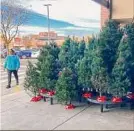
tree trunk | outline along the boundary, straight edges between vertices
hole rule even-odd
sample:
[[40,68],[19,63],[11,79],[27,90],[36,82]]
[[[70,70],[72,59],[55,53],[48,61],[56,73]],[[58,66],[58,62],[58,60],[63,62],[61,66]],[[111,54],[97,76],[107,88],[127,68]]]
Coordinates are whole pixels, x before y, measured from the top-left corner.
[[10,53],[10,51],[9,47],[10,43],[8,42],[6,42],[7,55],[11,54]]

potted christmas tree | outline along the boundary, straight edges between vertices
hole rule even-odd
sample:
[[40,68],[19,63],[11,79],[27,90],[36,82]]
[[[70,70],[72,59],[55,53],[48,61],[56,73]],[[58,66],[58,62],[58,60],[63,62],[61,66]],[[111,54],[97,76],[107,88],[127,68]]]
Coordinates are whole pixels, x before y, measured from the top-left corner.
[[100,45],[99,41],[100,43],[99,39],[95,38],[97,39],[95,40],[94,41],[93,55],[92,53],[93,57],[91,65],[91,69],[92,73],[91,80],[93,85],[97,92],[99,92],[99,97],[96,99],[100,102],[105,102],[106,100],[106,96],[104,95],[103,97],[103,92],[104,94],[107,90],[108,86],[108,75],[106,69],[107,69],[102,58]]
[[119,28],[119,26],[118,22],[117,22],[113,20],[110,20],[106,22],[104,28],[103,26],[102,30],[99,35],[99,47],[101,51],[100,52],[101,57],[103,60],[108,77],[108,88],[106,92],[104,93],[109,97],[113,96],[110,93],[111,79],[112,75],[112,71],[117,59],[118,55],[117,56],[118,48],[118,47],[120,43],[120,41],[122,37],[123,33],[122,29]]
[[[79,56],[79,49],[78,42],[74,40],[72,40],[69,38],[67,38],[63,44],[60,50],[59,56],[59,60],[61,67],[61,71],[58,73],[61,74],[62,69],[65,68],[70,68],[72,70],[73,74],[73,80],[76,86],[77,87],[78,87],[77,84],[77,79],[76,64],[77,62],[80,57]],[[77,99],[78,93],[77,93],[75,98]]]
[[92,96],[92,86],[90,78],[91,78],[91,71],[90,64],[91,64],[89,59],[87,58],[89,57],[85,57],[77,63],[77,68],[78,82],[78,86],[82,89],[81,92],[84,98],[91,98]]
[[27,65],[26,75],[24,83],[24,89],[27,91],[29,91],[35,96],[30,100],[35,102],[41,100],[42,96],[41,98],[38,94],[40,93],[38,93],[39,87],[38,83],[39,85],[39,75],[35,66],[29,61],[28,62],[28,67]]
[[55,85],[58,78],[59,69],[58,58],[59,49],[55,43],[51,43],[50,45],[47,45],[43,48],[41,53],[38,59],[37,65],[37,69],[39,73],[39,78],[40,92],[43,93],[47,93],[51,96],[55,94]]
[[112,100],[114,102],[120,102],[122,101],[121,97],[126,95],[128,91],[132,85],[132,83],[130,82],[132,82],[131,78],[133,70],[132,71],[132,66],[134,61],[132,53],[132,50],[128,39],[130,38],[126,37],[126,33],[125,33],[123,38],[121,42],[120,43],[118,50],[118,57],[113,69],[112,76],[113,83],[110,90],[111,92],[114,96]]
[[[132,58],[131,61],[131,67],[130,65],[128,73],[130,78],[131,84],[131,86],[129,90],[128,89],[127,97],[131,99],[134,100],[134,37],[133,33],[134,35],[134,23],[132,23],[127,25],[126,24],[125,31],[125,36],[127,40],[127,43],[130,45],[132,57],[130,58]],[[134,102],[133,100],[133,104],[134,104]]]
[[70,109],[71,107],[71,109],[75,107],[74,106],[72,103],[73,98],[74,98],[76,91],[76,87],[73,80],[73,71],[72,73],[71,69],[68,68],[64,68],[62,71],[61,75],[58,80],[56,84],[56,94],[57,100],[61,103],[62,103],[66,104],[66,108]]

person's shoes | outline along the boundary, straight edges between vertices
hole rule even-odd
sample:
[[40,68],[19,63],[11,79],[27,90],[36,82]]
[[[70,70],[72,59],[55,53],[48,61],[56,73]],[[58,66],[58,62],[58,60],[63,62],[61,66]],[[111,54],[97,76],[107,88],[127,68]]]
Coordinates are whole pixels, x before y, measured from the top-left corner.
[[8,89],[12,87],[9,85],[6,87]]

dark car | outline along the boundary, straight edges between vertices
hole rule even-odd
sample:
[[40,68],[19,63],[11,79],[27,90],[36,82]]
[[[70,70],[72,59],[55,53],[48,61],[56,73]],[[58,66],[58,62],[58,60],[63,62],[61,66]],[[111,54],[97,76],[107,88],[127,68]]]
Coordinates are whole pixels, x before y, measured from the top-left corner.
[[[14,49],[15,53],[19,58],[24,58],[22,59],[29,58],[30,58],[32,54],[32,50],[26,50]],[[5,58],[7,55],[7,50],[6,49],[2,51],[1,56],[1,57]]]
[[22,53],[20,49],[14,49],[16,55],[20,58],[22,58]]
[[20,58],[24,58],[22,59],[26,58],[30,58],[32,54],[32,50],[21,50],[23,51],[19,52],[19,54],[18,54]]

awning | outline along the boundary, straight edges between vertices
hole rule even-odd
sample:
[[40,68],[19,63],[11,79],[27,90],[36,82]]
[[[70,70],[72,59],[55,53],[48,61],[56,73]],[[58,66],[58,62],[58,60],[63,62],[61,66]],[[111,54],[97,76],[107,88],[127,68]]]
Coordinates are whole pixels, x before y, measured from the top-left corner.
[[109,8],[109,0],[91,0],[101,5],[107,7],[105,8]]

